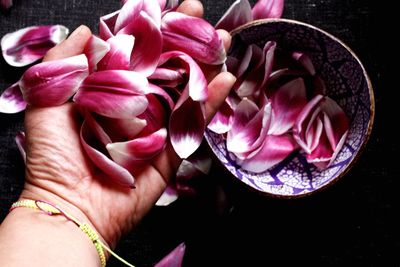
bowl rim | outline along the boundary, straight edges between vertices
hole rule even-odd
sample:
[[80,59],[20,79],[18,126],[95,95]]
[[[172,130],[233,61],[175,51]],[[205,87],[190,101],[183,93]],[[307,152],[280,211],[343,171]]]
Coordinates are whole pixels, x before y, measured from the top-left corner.
[[[262,19],[253,21],[245,24],[235,29],[230,32],[232,38],[236,35],[249,28],[267,24],[280,23],[285,23],[298,25],[315,30],[325,35],[345,48],[358,63],[362,70],[367,83],[371,105],[370,108],[370,114],[367,131],[364,140],[356,154],[344,171],[331,181],[319,188],[309,192],[295,195],[281,195],[259,190],[245,183],[236,177],[241,183],[246,185],[246,187],[263,195],[278,199],[299,199],[319,193],[327,189],[333,185],[346,175],[354,166],[362,155],[371,136],[375,119],[376,106],[375,101],[375,97],[372,83],[366,69],[357,55],[350,47],[338,38],[324,30],[310,24],[296,20],[277,18],[271,19]],[[231,176],[234,176],[218,158],[213,152],[213,154],[224,167],[224,169],[228,171]],[[211,146],[207,138],[206,137],[208,145]]]

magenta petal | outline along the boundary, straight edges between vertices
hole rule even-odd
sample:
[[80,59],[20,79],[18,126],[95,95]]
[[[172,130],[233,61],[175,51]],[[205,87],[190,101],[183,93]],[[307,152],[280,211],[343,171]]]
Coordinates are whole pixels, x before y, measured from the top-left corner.
[[192,100],[187,94],[180,99],[171,115],[169,127],[170,137],[172,145],[177,154],[183,159],[188,157],[195,152],[200,145],[202,141],[206,126],[203,104]]
[[258,0],[258,1],[255,5],[252,10],[253,19],[255,20],[269,18],[280,18],[282,15],[284,7],[284,0]]
[[158,200],[155,205],[158,206],[164,207],[168,206],[174,202],[178,199],[178,193],[174,186],[168,186],[167,187],[161,196]]
[[216,29],[223,29],[229,32],[235,29],[240,26],[252,21],[252,13],[250,3],[246,0],[236,0],[225,13],[215,26]]
[[121,70],[108,70],[94,73],[87,77],[82,83],[77,94],[75,95],[74,100],[78,105],[104,116],[114,118],[132,118],[144,112],[148,104],[145,94],[148,87],[148,81],[143,75],[134,72]]
[[189,75],[187,87],[189,91],[189,96],[195,101],[205,101],[208,96],[208,85],[203,73],[199,66],[191,57],[184,53],[177,51],[170,51],[172,52],[167,52],[161,55],[159,64],[161,65],[167,61],[176,59],[180,61],[182,65],[186,68],[186,75]]
[[92,36],[85,47],[84,52],[84,53],[88,59],[89,65],[89,71],[90,73],[94,72],[97,68],[97,65],[110,50],[110,44],[97,37],[93,34]]
[[19,151],[25,163],[26,163],[26,142],[25,133],[21,131],[19,132],[18,132],[15,138],[16,143]]
[[94,131],[95,128],[99,128],[101,126],[93,127],[94,124],[97,124],[93,119],[91,123],[88,123],[88,120],[85,120],[82,126],[80,136],[82,145],[86,153],[93,163],[111,179],[116,182],[123,186],[130,187],[134,187],[134,178],[130,172],[110,159],[105,155],[101,152],[92,146],[91,143],[96,143],[98,138],[99,138]]
[[143,3],[143,10],[153,21],[157,27],[159,29],[160,29],[161,23],[161,8],[160,4],[163,4],[156,0],[144,0]]
[[12,0],[0,0],[0,8],[4,10],[6,10],[10,8],[12,6],[13,2]]
[[186,15],[178,12],[168,12],[163,18],[161,28],[163,36],[164,46],[164,51],[170,51],[177,50],[185,53],[197,60],[206,64],[216,65],[223,64],[226,59],[226,53],[222,41],[216,31],[215,28],[203,19]]
[[144,0],[129,0],[125,2],[125,3],[121,9],[115,22],[114,30],[114,34],[115,34],[125,27],[131,23],[135,21],[136,17],[138,16],[140,12],[143,8],[143,4]]
[[158,0],[159,5],[162,12],[165,8],[167,3],[167,0]]
[[218,134],[223,134],[228,132],[231,128],[232,117],[234,112],[230,106],[227,102],[224,102],[210,123],[209,122],[208,129]]
[[17,82],[5,90],[0,96],[0,113],[6,113],[10,114],[17,113],[26,109],[27,103],[24,101],[22,93],[19,86],[19,83]]
[[98,116],[97,120],[102,127],[107,130],[107,133],[111,140],[115,142],[119,142],[127,140],[131,140],[137,136],[147,126],[147,122],[145,120],[135,117],[127,119],[115,119],[106,117],[102,117]]
[[281,135],[289,131],[293,126],[299,114],[307,103],[306,90],[304,82],[302,78],[297,79],[289,82],[280,88],[275,92],[271,98],[273,113],[271,124],[268,134],[273,135]]
[[263,143],[261,149],[250,155],[241,163],[241,167],[245,170],[257,173],[263,172],[269,169],[285,159],[289,155],[297,148],[293,139],[290,135],[274,136],[270,135],[265,138]]
[[119,30],[118,34],[132,34],[135,38],[135,45],[133,49],[130,64],[130,69],[144,74],[147,77],[151,75],[155,70],[158,64],[158,61],[162,51],[162,47],[163,41],[161,32],[159,28],[155,23],[151,17],[144,12],[140,12],[136,17],[134,22],[130,23],[120,31]]
[[304,53],[294,52],[292,55],[292,56],[295,60],[299,62],[299,63],[308,73],[312,75],[312,76],[316,74],[316,72],[313,64],[310,57]]
[[114,30],[116,21],[120,12],[120,10],[104,16],[100,17],[99,30],[99,35],[101,39],[105,40],[105,41],[114,36]]
[[27,70],[23,75],[20,81],[19,85],[25,100],[29,104],[40,107],[55,106],[63,104],[69,100],[77,90],[83,79],[87,78],[88,72],[88,62],[86,56],[82,54],[82,55],[72,57],[59,60],[45,62],[35,65]]
[[105,70],[130,70],[130,60],[133,47],[134,47],[135,39],[132,35],[119,34],[106,40],[110,47],[109,51],[98,64],[98,71]]
[[4,59],[9,64],[16,67],[20,67],[28,65],[42,58],[46,54],[49,49],[62,42],[68,35],[69,31],[65,26],[59,25],[51,25],[49,26],[35,26],[22,29],[5,35],[1,40],[1,47]]
[[184,243],[182,243],[169,254],[165,257],[158,263],[153,267],[181,267],[185,253],[185,251],[186,247]]
[[307,162],[312,163],[316,166],[321,169],[323,169],[327,168],[332,160],[332,157],[334,152],[331,147],[328,139],[325,133],[323,133],[320,138],[319,141],[318,145],[314,151],[312,151],[312,153],[307,155]]
[[147,97],[149,103],[147,109],[140,116],[139,114],[139,118],[145,120],[147,124],[147,125],[141,135],[147,135],[152,133],[162,128],[166,127],[167,121],[167,116],[169,115],[166,111],[163,105],[156,96],[152,94],[148,94]]
[[155,85],[149,83],[148,94],[152,94],[160,96],[168,105],[171,111],[173,109],[175,105],[172,99],[168,93],[163,89]]
[[124,142],[111,143],[106,146],[106,148],[110,155],[113,160],[118,164],[128,169],[136,167],[134,165],[141,162],[145,162],[153,158],[161,152],[165,147],[167,140],[167,131],[164,127],[156,132],[144,137],[138,138],[130,141]]

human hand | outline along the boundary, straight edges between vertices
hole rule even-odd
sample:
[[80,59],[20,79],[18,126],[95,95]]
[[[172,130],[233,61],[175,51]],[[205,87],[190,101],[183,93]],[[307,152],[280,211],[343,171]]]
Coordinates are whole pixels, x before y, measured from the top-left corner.
[[[21,198],[43,200],[56,204],[83,221],[91,223],[101,236],[110,246],[114,246],[122,234],[133,228],[153,206],[164,190],[170,178],[175,172],[181,161],[170,146],[151,163],[145,166],[140,174],[135,176],[136,182],[136,189],[123,188],[100,176],[96,168],[87,157],[80,143],[79,132],[81,120],[79,113],[72,102],[58,107],[44,108],[35,108],[29,107],[26,112],[25,123],[27,150],[26,183]],[[234,77],[228,73],[222,73],[214,77],[215,70],[205,69],[206,75],[211,81],[209,85],[209,99],[206,104],[206,117],[209,122],[228,94],[235,81]],[[90,29],[82,25],[64,42],[50,51],[44,60],[54,60],[81,54],[91,35]],[[196,0],[186,0],[181,5],[178,10],[187,14],[198,16],[202,16],[202,7],[200,2]],[[230,41],[229,35],[221,30],[219,34],[228,48]]]

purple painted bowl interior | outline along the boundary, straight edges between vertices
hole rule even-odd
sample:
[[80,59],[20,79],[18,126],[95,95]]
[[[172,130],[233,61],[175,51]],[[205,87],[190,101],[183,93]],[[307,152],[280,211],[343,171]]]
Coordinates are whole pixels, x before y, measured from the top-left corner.
[[322,77],[326,84],[328,95],[335,100],[344,110],[351,121],[350,131],[345,144],[332,166],[322,171],[307,163],[305,157],[299,152],[295,152],[284,161],[264,173],[258,174],[244,171],[235,162],[234,157],[227,152],[225,141],[223,137],[210,131],[206,132],[206,139],[214,154],[232,175],[256,190],[272,195],[284,197],[293,197],[304,196],[326,187],[344,175],[352,165],[365,145],[371,133],[374,115],[374,98],[371,84],[364,68],[354,53],[338,39],[323,31],[310,25],[295,21],[279,19],[280,20],[270,20],[256,21],[240,28],[234,33],[233,45],[239,45],[242,41],[246,44],[256,44],[262,48],[267,41],[274,40],[279,46],[291,51],[301,51],[307,53],[311,58],[318,74]]

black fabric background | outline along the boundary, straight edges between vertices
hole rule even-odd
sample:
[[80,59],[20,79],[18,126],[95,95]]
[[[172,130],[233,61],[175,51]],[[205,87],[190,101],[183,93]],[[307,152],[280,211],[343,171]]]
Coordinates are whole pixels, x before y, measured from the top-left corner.
[[[377,102],[377,114],[375,127],[370,142],[360,160],[347,176],[329,189],[317,195],[297,200],[276,200],[255,194],[228,176],[214,172],[209,182],[222,184],[228,191],[228,196],[234,207],[230,213],[222,215],[214,210],[211,198],[204,201],[180,201],[167,208],[155,208],[132,233],[122,239],[116,251],[138,267],[151,266],[182,241],[186,241],[188,248],[183,266],[349,266],[400,266],[398,252],[400,248],[399,221],[396,217],[399,210],[398,190],[400,185],[400,169],[398,160],[399,146],[395,129],[399,114],[395,96],[398,89],[394,79],[398,77],[397,68],[390,67],[398,62],[397,44],[393,39],[399,33],[390,9],[396,9],[383,1],[353,0],[287,0],[284,17],[311,23],[337,36],[350,46],[360,57],[372,78]],[[15,0],[15,5],[7,14],[0,13],[0,36],[20,28],[36,24],[63,24],[73,29],[81,24],[87,24],[96,32],[99,16],[115,10],[119,7],[119,0]],[[7,116],[0,113],[0,221],[4,218],[11,203],[16,200],[23,184],[23,165],[14,142],[15,133],[22,128],[23,114]],[[204,0],[206,17],[214,24],[233,1]],[[10,67],[0,58],[0,92],[19,78],[23,70]],[[112,259],[108,266],[123,266]],[[210,185],[209,196],[214,191]]]

